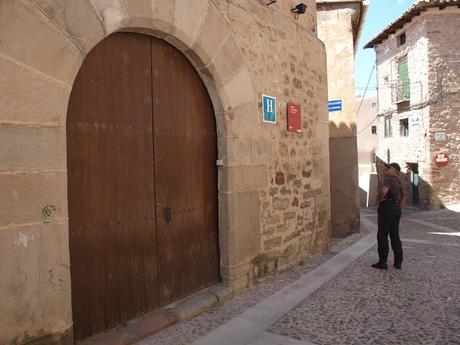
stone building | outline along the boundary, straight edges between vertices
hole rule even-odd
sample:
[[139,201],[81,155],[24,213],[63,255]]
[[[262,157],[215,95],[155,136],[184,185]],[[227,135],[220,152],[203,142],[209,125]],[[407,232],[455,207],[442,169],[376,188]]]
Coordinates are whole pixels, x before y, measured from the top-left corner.
[[331,199],[331,230],[333,236],[345,236],[351,233],[359,231],[359,198],[358,175],[358,157],[357,152],[355,91],[354,74],[354,58],[361,30],[364,24],[368,5],[366,1],[360,0],[317,0],[318,22],[318,35],[325,44],[327,55],[328,83],[328,101],[340,101],[342,107],[334,109],[329,113],[330,133]]
[[[230,1],[198,0],[4,0],[0,2],[0,194],[0,344],[68,344],[117,325],[218,282],[236,291],[276,271],[284,270],[329,247],[330,232],[329,131],[325,49],[316,32],[316,8],[314,0],[306,0],[307,12],[300,15],[291,12],[297,1],[281,0],[268,6],[265,0]],[[287,132],[287,102],[301,105],[301,132]],[[263,122],[262,110],[277,116],[276,123]],[[261,95],[277,97],[266,109]]]
[[360,194],[360,206],[365,207],[376,206],[377,200],[377,184],[376,159],[376,154],[378,150],[379,140],[377,130],[377,94],[366,96],[358,96],[356,101],[357,107],[357,135],[358,157],[359,182]]
[[460,1],[429,0],[416,3],[367,44],[364,48],[374,48],[377,56],[379,160],[384,162],[397,161],[404,170],[404,187],[409,203],[428,208],[437,208],[458,203],[460,198],[459,162],[460,136],[458,130],[460,123],[460,42],[457,37],[460,20]]

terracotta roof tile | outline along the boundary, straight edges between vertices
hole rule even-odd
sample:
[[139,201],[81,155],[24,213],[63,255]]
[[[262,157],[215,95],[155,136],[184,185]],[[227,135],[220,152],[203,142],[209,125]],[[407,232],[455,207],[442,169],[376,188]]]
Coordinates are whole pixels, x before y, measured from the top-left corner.
[[375,37],[368,42],[364,47],[365,49],[369,48],[373,48],[387,39],[390,35],[395,33],[398,30],[404,27],[404,25],[412,20],[416,16],[420,15],[420,13],[431,7],[438,7],[442,9],[448,6],[456,6],[460,7],[460,0],[420,0],[405,12],[398,18],[392,22],[380,33]]

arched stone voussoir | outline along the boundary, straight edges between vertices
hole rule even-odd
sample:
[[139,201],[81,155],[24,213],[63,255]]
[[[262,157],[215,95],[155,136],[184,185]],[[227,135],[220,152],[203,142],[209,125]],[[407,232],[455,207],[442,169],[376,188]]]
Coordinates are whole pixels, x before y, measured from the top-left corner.
[[224,42],[231,36],[231,32],[230,27],[224,17],[215,6],[213,3],[210,4],[203,22],[202,28],[198,36],[192,49],[198,55],[201,57],[203,62],[201,67],[209,64],[219,51]]
[[50,20],[64,32],[69,36],[73,43],[85,53],[89,52],[95,45],[105,37],[104,27],[96,10],[90,2],[86,0],[63,0],[59,1],[47,0],[32,0]]
[[129,18],[128,9],[126,2],[122,0],[92,0],[92,3],[95,7],[97,14],[102,22],[106,35],[110,34],[117,31],[121,31],[122,29],[130,26],[129,22]]
[[250,73],[246,67],[245,67],[239,71],[232,77],[222,85],[217,85],[216,90],[220,100],[222,104],[222,112],[227,112],[240,106],[253,101],[256,101],[256,94],[253,86],[251,77]]
[[193,47],[199,33],[201,32],[206,14],[210,4],[210,0],[175,0],[174,17],[174,33],[171,35],[183,42],[189,47]]
[[99,6],[102,17],[108,34],[118,31],[133,31],[152,35],[159,38],[165,39],[177,36],[177,41],[173,44],[178,48],[182,50],[187,50],[186,44],[182,43],[182,40],[189,41],[188,34],[182,34],[176,29],[175,18],[175,11],[176,7],[175,0],[125,0],[125,8],[122,3],[115,7],[118,9],[118,16],[108,14],[116,12],[112,6]]
[[0,14],[0,54],[18,64],[35,70],[63,83],[71,85],[84,57],[83,53],[67,35],[34,3],[27,1],[4,0],[2,4]]

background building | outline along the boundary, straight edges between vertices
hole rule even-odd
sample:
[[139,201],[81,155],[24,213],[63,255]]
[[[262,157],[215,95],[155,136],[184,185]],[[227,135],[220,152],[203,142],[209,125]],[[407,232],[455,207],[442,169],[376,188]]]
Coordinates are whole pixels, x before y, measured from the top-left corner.
[[460,19],[460,1],[429,0],[418,2],[364,47],[375,49],[377,57],[378,110],[379,116],[378,128],[379,142],[378,157],[383,162],[397,161],[405,171],[404,186],[409,203],[426,207],[438,208],[447,204],[458,203],[460,198],[459,161],[460,138],[458,131],[460,124],[460,42],[458,38],[458,30]]
[[359,177],[360,199],[360,206],[365,207],[376,206],[377,202],[377,177],[376,164],[378,146],[379,144],[377,128],[377,95],[371,95],[366,97],[358,96],[356,101],[358,111],[357,116],[357,135],[358,157]]
[[345,236],[351,233],[359,231],[359,200],[357,143],[356,134],[356,111],[354,73],[354,58],[360,34],[367,11],[367,2],[360,0],[331,0],[325,1],[317,0],[318,22],[318,36],[326,44],[328,77],[328,101],[341,101],[341,107],[329,112],[330,136],[331,195],[331,230],[333,236]]
[[[307,0],[307,13],[297,16],[290,11],[297,2],[284,0],[268,6],[266,1],[150,0],[77,0],[47,1],[3,0],[0,9],[0,229],[0,344],[66,344],[115,326],[217,282],[236,291],[261,278],[294,265],[315,253],[323,253],[329,246],[330,233],[329,130],[325,48],[316,33],[316,2]],[[286,115],[288,101],[301,106],[301,132],[288,132]],[[276,124],[262,121],[262,95],[270,95],[277,99]]]

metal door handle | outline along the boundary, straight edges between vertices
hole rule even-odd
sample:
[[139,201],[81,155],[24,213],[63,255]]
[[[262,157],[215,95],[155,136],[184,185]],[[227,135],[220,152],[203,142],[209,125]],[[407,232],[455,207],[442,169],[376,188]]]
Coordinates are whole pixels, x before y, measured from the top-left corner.
[[165,221],[169,223],[172,219],[172,212],[170,208],[171,207],[165,207],[164,210],[163,214],[164,218]]

